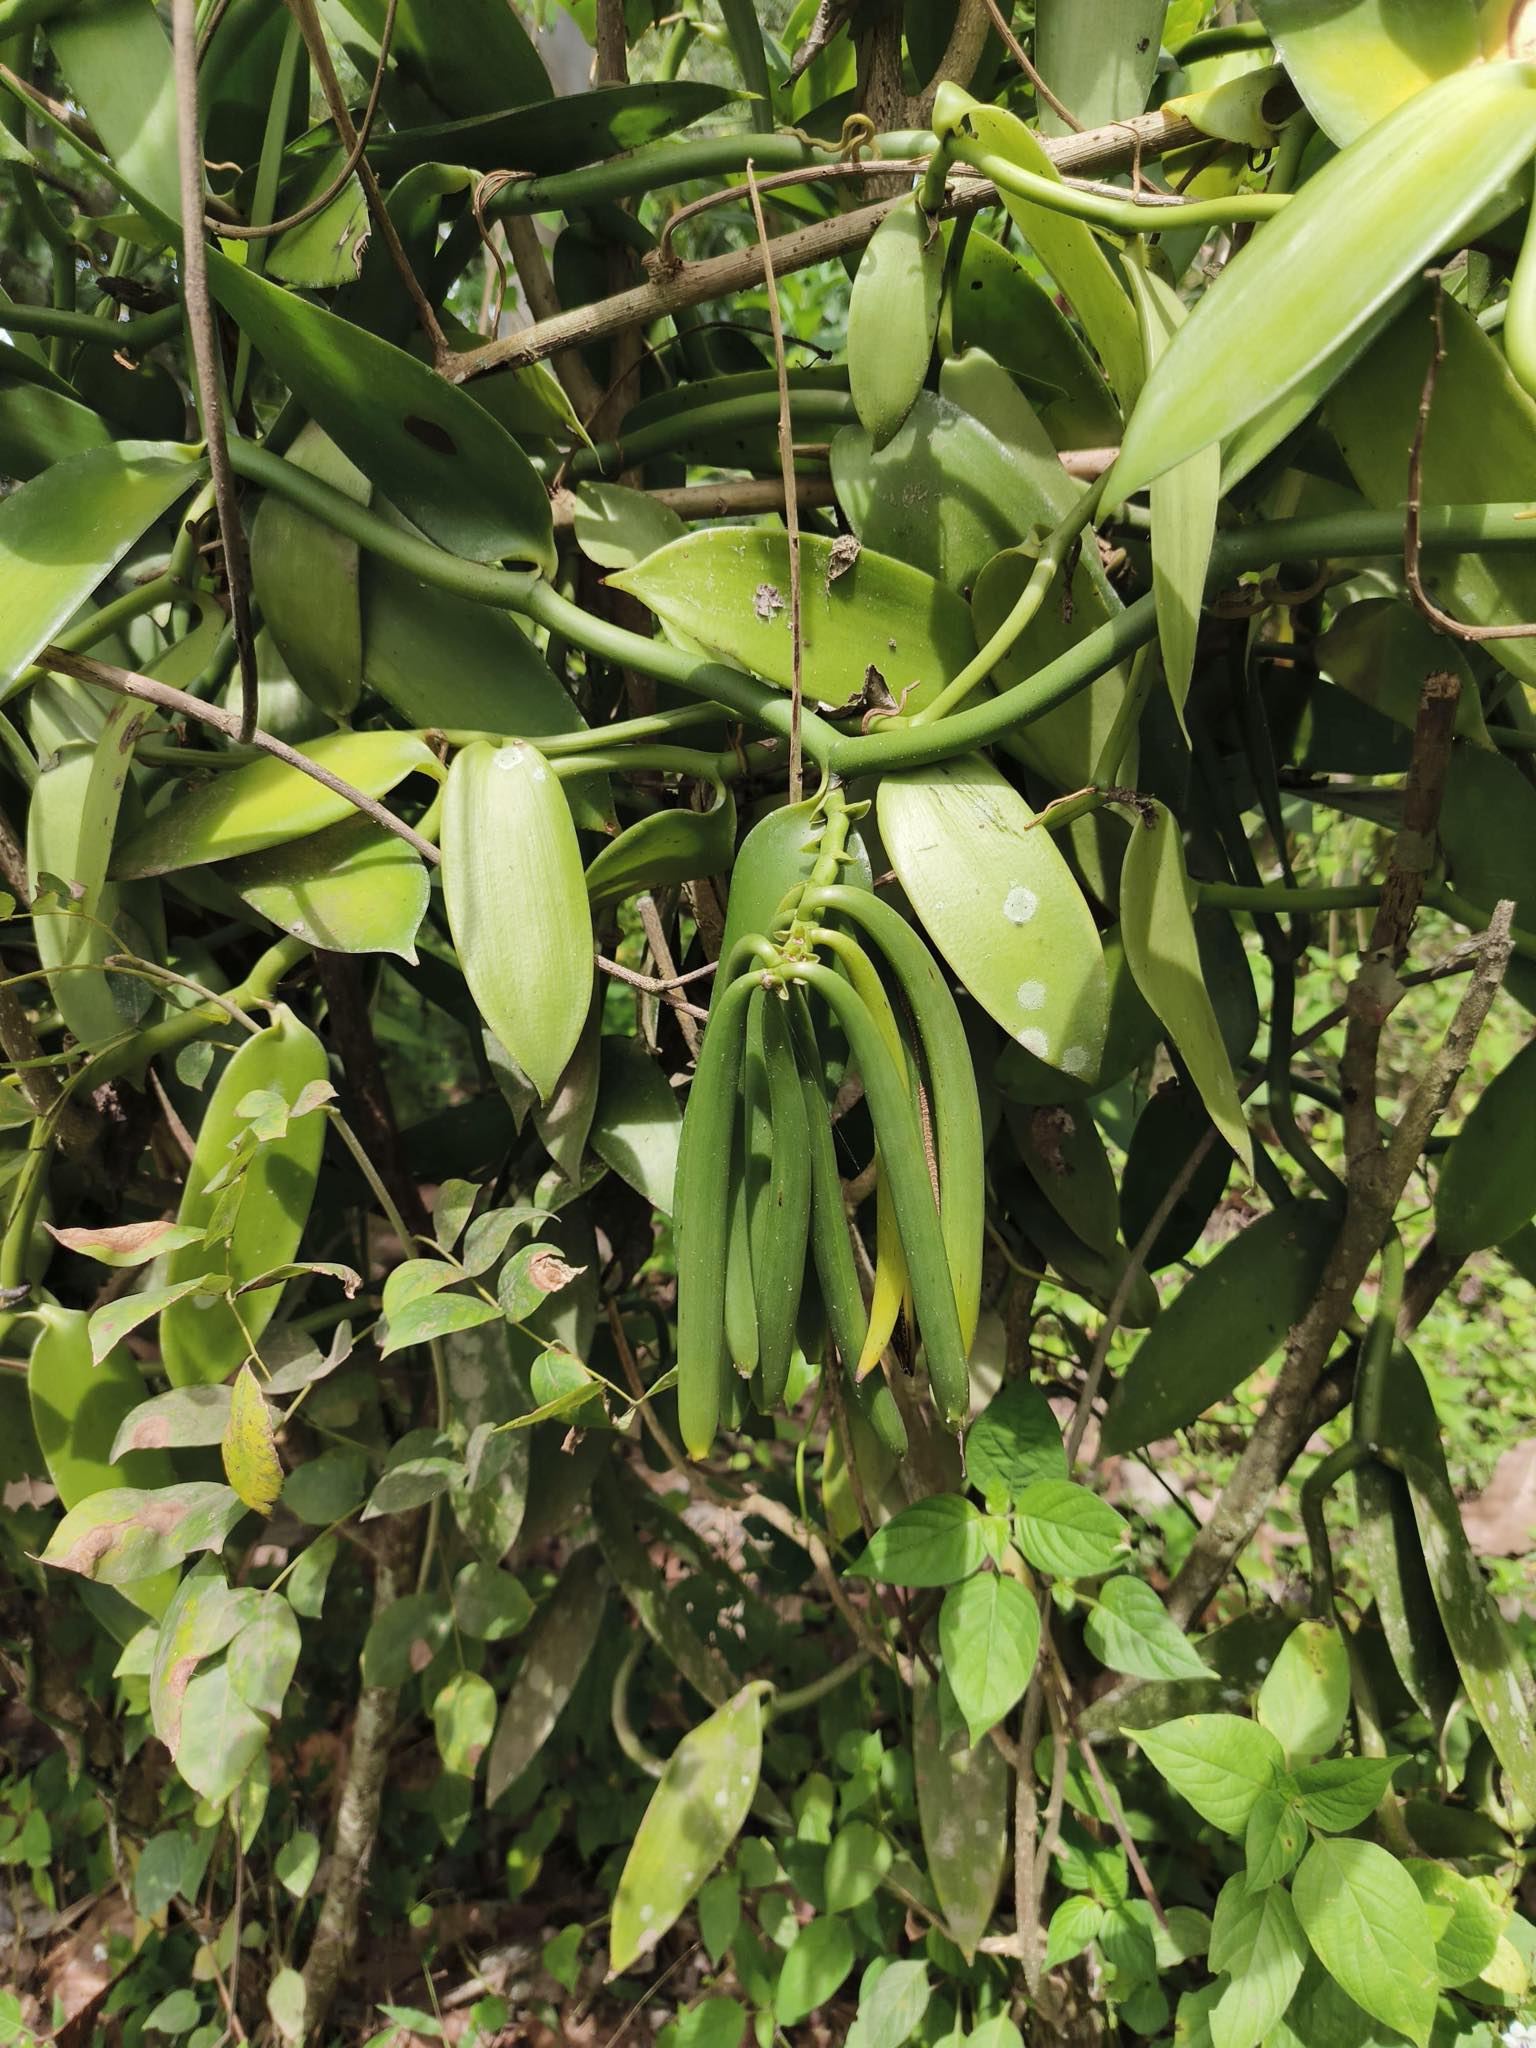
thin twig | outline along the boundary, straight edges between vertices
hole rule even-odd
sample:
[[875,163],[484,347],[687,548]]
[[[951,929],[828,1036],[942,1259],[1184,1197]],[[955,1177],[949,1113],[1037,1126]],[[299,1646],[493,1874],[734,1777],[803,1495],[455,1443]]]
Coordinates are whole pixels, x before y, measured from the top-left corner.
[[[682,266],[675,274],[649,281],[601,301],[560,314],[510,336],[496,338],[445,360],[443,373],[456,383],[508,364],[522,366],[697,305],[755,289],[763,282],[764,250],[755,242],[750,248]],[[1044,147],[1063,174],[1109,171],[1129,165],[1138,147],[1144,156],[1159,156],[1202,140],[1194,124],[1155,114],[1066,137],[1046,139]],[[896,201],[889,199],[775,238],[769,246],[772,270],[780,277],[833,259],[867,243]],[[948,184],[942,214],[967,215],[996,200],[996,190],[988,180],[957,177]]]
[[322,192],[293,213],[267,225],[239,225],[209,218],[205,224],[224,239],[255,241],[269,239],[286,232],[317,216],[335,199],[356,172],[373,127],[392,42],[399,0],[387,0],[377,62],[363,118],[341,167]]
[[[827,179],[848,178],[891,172],[915,172],[923,167],[927,159],[873,159],[807,166],[776,173],[754,180],[760,193]],[[740,188],[727,185],[673,210],[664,224],[657,248],[643,259],[648,275],[665,274],[681,261],[673,252],[672,242],[677,229],[686,222],[740,197]],[[748,168],[749,186],[753,180],[752,168]]]
[[[49,645],[36,657],[39,666],[200,721],[235,739],[242,729],[239,716],[144,675]],[[380,826],[404,840],[430,866],[441,862],[439,850],[383,805],[315,761],[258,727],[248,734],[249,743],[329,789]]]
[[177,110],[182,236],[182,283],[192,364],[218,520],[241,685],[241,710],[235,734],[240,745],[251,741],[258,710],[258,683],[249,600],[249,562],[223,420],[217,332],[207,278],[206,250],[201,227],[204,217],[204,174],[198,113],[196,0],[173,0],[173,63]]
[[[355,166],[375,227],[382,237],[434,353],[434,361],[440,365],[453,354],[432,307],[413,270],[365,152],[358,151]],[[349,153],[356,148],[357,134],[332,61],[314,0],[287,0],[291,11],[297,20],[332,119]]]
[[678,1014],[679,1027],[690,1056],[697,1059],[701,1041],[697,1025],[697,1008],[676,995],[680,981],[658,907],[653,896],[647,890],[637,897],[637,908],[648,945],[664,985],[659,991]]
[[1421,535],[1424,451],[1433,399],[1446,352],[1443,303],[1444,291],[1441,274],[1436,272],[1432,313],[1434,341],[1420,396],[1417,419],[1410,449],[1404,528],[1404,569],[1406,586],[1415,605],[1434,627],[1449,636],[1467,642],[1485,642],[1536,637],[1536,622],[1488,626],[1463,624],[1438,605],[1426,592],[1421,574]]
[[785,500],[785,519],[789,554],[791,659],[791,716],[788,763],[788,803],[797,805],[802,795],[801,715],[803,687],[803,638],[799,511],[797,499],[788,380],[780,302],[763,207],[752,160],[747,161],[746,180],[762,254],[779,394],[778,443]]

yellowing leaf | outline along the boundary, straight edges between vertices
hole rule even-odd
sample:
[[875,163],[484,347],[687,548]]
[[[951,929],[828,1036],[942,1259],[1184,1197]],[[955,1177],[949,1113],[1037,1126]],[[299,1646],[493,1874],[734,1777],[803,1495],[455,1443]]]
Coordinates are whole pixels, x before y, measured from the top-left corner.
[[229,1482],[245,1504],[263,1515],[271,1515],[282,1486],[283,1472],[277,1453],[269,1408],[250,1365],[245,1364],[234,1382],[230,1415],[221,1446],[223,1464]]

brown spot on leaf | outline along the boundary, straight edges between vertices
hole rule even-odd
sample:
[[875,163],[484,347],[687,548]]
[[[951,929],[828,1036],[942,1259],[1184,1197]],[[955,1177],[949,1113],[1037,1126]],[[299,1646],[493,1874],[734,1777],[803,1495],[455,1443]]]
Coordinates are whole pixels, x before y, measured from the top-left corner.
[[757,585],[753,600],[754,613],[760,622],[769,623],[785,608],[785,600],[777,587],[767,581]]
[[858,560],[862,545],[856,534],[849,533],[838,536],[829,552],[824,587],[829,590],[834,582],[851,570]]
[[431,1663],[434,1652],[433,1646],[426,1637],[417,1637],[411,1643],[408,1655],[408,1661],[413,1674],[419,1675]]
[[127,1448],[141,1450],[167,1448],[172,1440],[169,1419],[162,1415],[151,1415],[135,1425],[129,1437]]
[[554,1252],[538,1253],[529,1262],[528,1273],[535,1286],[545,1293],[555,1293],[586,1271],[585,1267],[572,1267]]
[[455,457],[459,451],[451,435],[439,423],[413,415],[407,415],[403,422],[406,431],[436,453]]

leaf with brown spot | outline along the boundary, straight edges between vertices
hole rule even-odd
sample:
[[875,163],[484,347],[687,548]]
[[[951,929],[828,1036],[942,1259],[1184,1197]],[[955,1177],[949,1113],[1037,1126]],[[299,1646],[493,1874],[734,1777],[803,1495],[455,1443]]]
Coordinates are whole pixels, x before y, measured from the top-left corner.
[[41,1556],[41,1562],[108,1584],[124,1585],[171,1567],[197,1551],[219,1549],[247,1508],[232,1488],[208,1482],[193,1482],[149,1491],[129,1488],[107,1489],[88,1497],[62,1519]]
[[145,1263],[162,1253],[172,1251],[199,1241],[203,1231],[165,1218],[93,1229],[73,1227],[60,1228],[46,1222],[44,1226],[58,1243],[110,1267],[131,1267]]
[[275,1437],[269,1407],[249,1364],[243,1365],[234,1383],[228,1422],[221,1444],[222,1460],[227,1477],[244,1504],[267,1517],[275,1506],[283,1483],[283,1471],[275,1446]]

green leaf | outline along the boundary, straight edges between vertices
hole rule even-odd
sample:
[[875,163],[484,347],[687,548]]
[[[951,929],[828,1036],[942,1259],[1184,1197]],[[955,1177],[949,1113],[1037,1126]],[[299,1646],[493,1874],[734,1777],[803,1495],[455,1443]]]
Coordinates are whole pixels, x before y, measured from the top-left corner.
[[[111,873],[118,879],[160,874],[258,852],[312,835],[357,815],[352,803],[294,767],[269,756],[213,777],[189,794],[180,792],[116,850]],[[390,731],[341,731],[310,740],[299,751],[369,797],[382,798],[411,773],[441,774],[435,757],[415,735]]]
[[153,1729],[174,1759],[179,1753],[187,1688],[200,1663],[225,1649],[256,1614],[264,1596],[252,1589],[228,1587],[219,1566],[211,1561],[197,1565],[184,1576],[167,1606],[156,1635],[149,1682],[149,1705]]
[[470,1563],[459,1572],[454,1584],[453,1606],[456,1625],[466,1635],[477,1640],[500,1641],[521,1632],[532,1618],[534,1606],[519,1580],[509,1571],[490,1563]]
[[[844,427],[832,440],[831,467],[839,505],[863,546],[916,567],[951,589],[966,590],[994,554],[1022,539],[1032,522],[1054,524],[1079,489],[1066,475],[1042,426],[1008,375],[979,349],[946,362],[942,374],[943,395],[920,392],[905,423],[883,449],[876,451],[869,433],[861,427]],[[973,396],[971,385],[983,365],[1006,386],[1018,413],[1009,416],[1010,436],[965,408]]]
[[429,874],[420,857],[398,835],[355,815],[323,831],[236,862],[228,872],[228,880],[245,904],[279,928],[326,952],[389,953],[415,965],[417,936],[431,897]]
[[[1227,265],[1158,363],[1128,422],[1119,458],[1105,486],[1105,504],[1117,503],[1204,447],[1227,439],[1285,396],[1324,361],[1344,368],[1343,349],[1435,255],[1466,229],[1530,156],[1531,110],[1536,71],[1526,64],[1472,66],[1438,82],[1392,113],[1318,171]],[[1326,276],[1328,289],[1298,300],[1295,280]],[[1402,206],[1404,162],[1411,162],[1416,205]],[[1256,331],[1267,336],[1262,352],[1249,346]]]
[[0,702],[9,695],[16,681],[41,648],[72,618],[131,546],[198,482],[199,450],[166,443],[123,441],[111,447],[88,450],[51,466],[0,501],[0,578],[7,596],[0,622]]
[[638,1829],[617,1886],[610,1935],[610,1972],[619,1974],[651,1951],[681,1915],[737,1836],[756,1793],[761,1757],[763,1683],[754,1681],[683,1738],[671,1757]]
[[209,283],[216,297],[311,418],[408,518],[441,547],[476,561],[527,563],[553,575],[556,561],[549,500],[536,473],[513,438],[463,391],[406,352],[209,250]]
[[[837,705],[860,690],[872,666],[892,699],[910,712],[921,708],[970,660],[976,646],[964,600],[917,570],[867,549],[841,574],[829,539],[806,532],[801,541],[805,697]],[[624,573],[607,578],[608,586],[628,592],[656,614],[672,635],[732,661],[788,690],[792,679],[788,542],[783,533],[761,528],[723,527],[694,531]]]
[[1211,1670],[1169,1615],[1153,1588],[1140,1579],[1120,1575],[1102,1585],[1084,1625],[1086,1647],[1108,1668],[1148,1679],[1206,1678]]
[[1411,1860],[1404,1865],[1428,1911],[1434,1929],[1436,1976],[1444,1987],[1457,1987],[1480,1977],[1495,1957],[1508,1915],[1495,1904],[1482,1885],[1439,1863]]
[[274,1430],[268,1405],[250,1365],[243,1365],[233,1385],[230,1411],[222,1444],[222,1460],[227,1479],[246,1506],[264,1516],[271,1516],[283,1485],[283,1470],[276,1451]]
[[1213,1921],[1209,1959],[1211,1970],[1227,1973],[1231,1979],[1211,2013],[1209,2023],[1213,2048],[1256,2048],[1286,2011],[1303,1973],[1308,1953],[1290,1898],[1282,1884],[1251,1892],[1240,1875],[1229,1879],[1219,1896]]
[[734,1998],[712,1995],[679,2015],[657,2038],[657,2048],[740,2048],[746,2033],[748,2016],[741,2004]]
[[1121,923],[1128,961],[1141,992],[1163,1025],[1173,1046],[1183,1059],[1213,1121],[1251,1177],[1254,1154],[1231,1065],[1205,979],[1189,903],[1189,887],[1179,826],[1163,805],[1153,803],[1151,819],[1139,812],[1123,862],[1120,893]]
[[1337,144],[1348,144],[1435,80],[1477,62],[1483,56],[1475,0],[1357,0],[1345,7],[1319,7],[1314,0],[1256,0],[1255,9],[1286,71],[1319,127]]
[[201,2005],[195,1992],[184,1987],[166,1994],[145,2016],[143,2024],[147,2031],[175,2036],[187,2033],[202,2017]]
[[959,1495],[942,1494],[923,1499],[902,1510],[876,1531],[859,1557],[847,1569],[849,1575],[907,1587],[951,1586],[976,1572],[986,1557],[985,1522],[972,1502]]
[[1072,1894],[1062,1900],[1053,1913],[1048,1926],[1044,1967],[1049,1970],[1070,1962],[1083,1953],[1097,1937],[1104,1921],[1105,1909],[1095,1900],[1083,1894]]
[[1298,1861],[1309,1839],[1306,1823],[1296,1804],[1281,1792],[1262,1790],[1248,1815],[1244,1841],[1245,1874],[1250,1891],[1255,1893],[1285,1877]]
[[563,1569],[557,1585],[528,1632],[522,1662],[506,1696],[487,1763],[486,1803],[492,1806],[538,1755],[571,1695],[601,1631],[606,1608],[604,1564],[596,1544],[575,1552]]
[[[403,0],[397,11],[391,53],[402,87],[408,84],[413,106],[419,97],[448,118],[497,113],[509,106],[525,106],[548,98],[552,88],[536,46],[517,15],[494,0],[462,0],[446,17],[428,0]],[[370,54],[377,48],[386,16],[384,0],[344,0],[346,10],[366,36]]]
[[[520,741],[498,749],[479,741],[456,754],[446,784],[442,831],[443,883],[448,919],[465,977],[485,1022],[546,1102],[550,1099],[587,1020],[594,969],[592,927],[577,835],[561,787],[536,749]],[[519,908],[515,920],[506,915],[511,902]]]
[[439,1497],[463,1474],[463,1463],[453,1451],[450,1439],[429,1427],[408,1432],[390,1448],[383,1474],[369,1498],[361,1519],[372,1519],[385,1514],[405,1512]]
[[[559,1247],[551,1243],[537,1242],[520,1248],[504,1265],[497,1281],[498,1302],[501,1312],[512,1323],[522,1323],[534,1316],[549,1298],[580,1277],[586,1268],[573,1268],[563,1259]],[[535,1387],[537,1391],[537,1373],[535,1369]]]
[[452,1614],[435,1594],[410,1594],[392,1604],[371,1623],[362,1648],[361,1666],[364,1684],[395,1689],[425,1670],[449,1636]]
[[959,1750],[946,1748],[941,1726],[940,1689],[924,1677],[916,1688],[913,1749],[918,1815],[929,1877],[950,1937],[970,1962],[991,1921],[1007,1861],[1009,1820],[1012,1803],[1011,1776],[1006,1760],[990,1739]]
[[1440,1251],[1458,1263],[1472,1253],[1511,1236],[1536,1214],[1536,1163],[1515,1135],[1530,1128],[1536,1113],[1536,1042],[1523,1047],[1483,1088],[1444,1159],[1435,1194],[1435,1236]]
[[888,1962],[871,1990],[861,1996],[856,2024],[858,2048],[900,2048],[912,2038],[928,2007],[932,1991],[925,1962],[913,1959]]
[[[380,1356],[387,1356],[406,1348],[431,1342],[451,1333],[462,1332],[496,1319],[501,1312],[496,1305],[475,1295],[436,1292],[407,1301],[404,1307],[391,1312],[380,1346]],[[458,1277],[450,1271],[448,1276],[450,1280]]]
[[877,450],[886,446],[906,420],[925,380],[937,333],[943,284],[944,248],[937,224],[920,208],[915,193],[900,197],[884,215],[860,258],[854,278],[847,317],[846,340],[850,390],[860,420]]
[[1015,1500],[1016,1529],[1018,1545],[1035,1568],[1064,1579],[1096,1577],[1122,1563],[1130,1531],[1122,1516],[1106,1501],[1077,1483],[1054,1479],[1033,1481]]
[[792,2028],[833,1997],[847,1977],[856,1959],[852,1932],[844,1919],[828,1914],[811,1919],[799,1930],[782,1964],[774,2002],[774,2018],[780,2027]]
[[734,855],[736,838],[736,805],[726,784],[716,780],[709,808],[701,812],[680,804],[651,813],[630,826],[600,849],[586,870],[586,886],[594,907],[612,905],[643,889],[657,889],[729,870]]
[[100,0],[85,10],[72,9],[48,22],[47,38],[74,99],[86,110],[104,151],[127,180],[173,221],[181,218],[176,109],[170,42],[158,18],[133,0]]
[[1434,1460],[1400,1453],[1400,1467],[1409,1487],[1425,1563],[1446,1634],[1471,1707],[1521,1802],[1536,1811],[1536,1732],[1532,1716],[1529,1667],[1502,1618],[1466,1538],[1460,1512],[1437,1447]]
[[[1168,0],[1042,0],[1036,12],[1034,59],[1049,88],[1085,129],[1112,124],[1143,112],[1156,74]],[[1041,132],[1057,136],[1069,132],[1068,126],[1043,99],[1039,111]]]
[[1272,1787],[1284,1758],[1279,1744],[1267,1730],[1229,1714],[1189,1715],[1156,1728],[1128,1731],[1162,1775],[1209,1823],[1231,1836],[1241,1835],[1258,1795]]
[[439,1691],[432,1708],[437,1744],[446,1770],[458,1776],[473,1778],[493,1732],[497,1715],[497,1702],[494,1690],[485,1678],[474,1672],[460,1671]]
[[1254,1222],[1223,1246],[1170,1300],[1133,1356],[1112,1397],[1104,1428],[1105,1450],[1119,1453],[1152,1442],[1185,1426],[1236,1389],[1273,1354],[1313,1299],[1338,1227],[1332,1211],[1319,1201],[1290,1202]]
[[182,1740],[175,1759],[180,1776],[210,1805],[219,1806],[229,1799],[265,1748],[268,1735],[266,1723],[237,1695],[228,1664],[218,1664],[199,1672],[188,1684],[183,1705]]
[[868,1822],[856,1819],[841,1827],[830,1842],[823,1875],[826,1908],[829,1913],[853,1912],[876,1892],[891,1867],[894,1854],[890,1840]]
[[1014,254],[978,227],[972,227],[961,257],[951,303],[956,342],[965,350],[982,349],[1011,373],[1038,412],[1054,447],[1108,446],[1116,443],[1120,430],[1120,415],[1096,362],[1051,290]]
[[978,1002],[1027,1052],[1062,1073],[1091,1081],[1103,1052],[1108,1012],[1108,984],[1102,948],[1092,914],[1049,832],[1031,830],[1035,816],[1015,789],[980,755],[883,776],[878,791],[879,828],[892,864],[931,940]]
[[267,2011],[279,2036],[286,2042],[302,2042],[305,2029],[307,2001],[307,1991],[302,1973],[290,1966],[284,1966],[276,1972],[266,1991]]
[[[587,722],[512,615],[425,584],[378,556],[364,556],[362,567],[365,680],[393,707],[407,727],[489,732],[509,730],[536,743],[542,735],[579,731]],[[612,805],[606,777],[596,773],[564,779],[562,786],[576,823],[583,829],[612,829]]]
[[966,1475],[988,1503],[1001,1511],[1037,1479],[1066,1479],[1067,1471],[1060,1427],[1041,1389],[1021,1379],[1004,1384],[972,1425],[966,1439]]
[[[262,613],[262,620],[298,685],[317,706],[340,721],[355,708],[363,683],[363,638],[360,596],[360,550],[357,543],[274,493],[263,498],[251,527],[250,562],[253,591]],[[366,507],[372,499],[372,484],[312,420],[303,426],[286,453],[289,461]],[[361,187],[349,180],[349,194],[362,201]]]
[[586,558],[607,571],[629,569],[688,532],[686,524],[676,512],[645,492],[606,482],[584,482],[577,488],[572,526],[575,539]]
[[[1124,407],[1130,407],[1141,387],[1143,367],[1135,312],[1099,240],[1084,221],[1004,191],[1005,207],[1024,239],[1067,298],[1104,365],[1106,377]],[[1002,108],[979,104],[952,85],[943,85],[935,105],[934,122],[941,137],[953,136],[956,155],[966,162],[990,153],[1038,176],[1057,182],[1061,176],[1038,137],[1015,115]]]
[[1361,1825],[1381,1803],[1403,1758],[1326,1758],[1319,1762],[1299,1765],[1294,1773],[1300,1813],[1315,1827],[1338,1834]]
[[415,165],[431,162],[461,163],[489,171],[513,162],[541,174],[559,172],[639,148],[723,108],[738,96],[728,88],[690,80],[662,80],[603,86],[595,90],[509,107],[498,94],[499,105],[480,116],[378,134],[370,150],[383,176],[396,176]]
[[984,1572],[949,1590],[940,1611],[939,1632],[945,1675],[966,1723],[973,1746],[1009,1712],[1022,1695],[1034,1670],[1041,1634],[1036,1600],[1016,1579]]
[[258,1607],[230,1645],[226,1658],[231,1688],[245,1704],[272,1721],[278,1719],[301,1651],[301,1635],[295,1615],[287,1600],[272,1592],[262,1595]]
[[633,1038],[609,1035],[602,1040],[600,1082],[588,1141],[593,1152],[662,1215],[672,1213],[676,1168],[681,1132],[681,1109],[660,1065]]
[[32,1421],[47,1470],[64,1508],[70,1510],[100,1490],[126,1484],[141,1489],[172,1484],[176,1473],[152,1437],[148,1436],[121,1465],[116,1453],[133,1415],[143,1406],[144,1378],[128,1350],[114,1346],[98,1361],[89,1344],[85,1312],[45,1304],[35,1311],[41,1325],[28,1360],[27,1391]]
[[1296,1913],[1308,1941],[1331,1976],[1360,2007],[1425,2048],[1436,2009],[1435,1943],[1429,1915],[1411,1876],[1391,1855],[1371,1842],[1324,1839],[1315,1841],[1295,1876],[1292,1891]]
[[1289,1763],[1333,1749],[1343,1729],[1351,1704],[1349,1654],[1340,1629],[1333,1623],[1311,1620],[1300,1623],[1286,1638],[1257,1696],[1256,1718],[1280,1740]]
[[[1222,481],[1220,446],[1212,444],[1164,473],[1151,488],[1153,588],[1165,677],[1182,728],[1194,661]],[[1144,348],[1150,373],[1185,320],[1186,311],[1176,292],[1150,268],[1133,262],[1125,271],[1140,315]]]
[[273,1871],[279,1882],[295,1899],[302,1899],[308,1894],[318,1867],[320,1851],[320,1840],[307,1829],[299,1828],[285,1840],[274,1856]]

